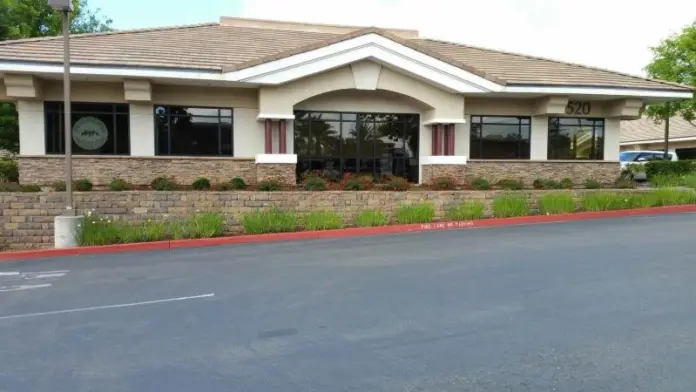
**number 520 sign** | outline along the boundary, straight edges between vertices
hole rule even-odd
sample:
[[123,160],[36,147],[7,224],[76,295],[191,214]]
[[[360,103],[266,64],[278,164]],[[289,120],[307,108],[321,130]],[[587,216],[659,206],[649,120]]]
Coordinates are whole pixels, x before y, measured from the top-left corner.
[[568,102],[565,111],[566,115],[589,115],[591,111],[591,103],[586,101],[576,101],[572,100]]

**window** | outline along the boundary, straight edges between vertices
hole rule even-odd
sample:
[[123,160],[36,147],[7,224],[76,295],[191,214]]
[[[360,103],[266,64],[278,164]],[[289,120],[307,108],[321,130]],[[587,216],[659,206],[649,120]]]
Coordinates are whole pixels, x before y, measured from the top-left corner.
[[470,158],[475,159],[530,159],[530,117],[477,116],[471,116],[470,145]]
[[[72,153],[83,155],[130,155],[129,118],[129,104],[93,103],[71,103],[71,117]],[[45,130],[46,134],[45,145],[47,154],[65,154],[64,109],[63,103],[55,102],[46,102],[44,106],[45,110]]]
[[233,118],[232,109],[167,106],[156,105],[154,109],[155,113],[156,133],[156,155],[203,156],[233,156]]
[[604,121],[600,119],[570,118],[563,118],[553,117],[549,118],[548,141],[548,159],[567,160],[581,159],[588,160],[603,160]]
[[298,160],[297,170],[298,176],[307,171],[319,170],[331,179],[339,179],[345,172],[358,173],[369,173],[375,176],[394,175],[405,177],[413,182],[418,182],[418,151],[419,115],[408,114],[351,113],[297,111],[295,115],[294,132],[294,145]]

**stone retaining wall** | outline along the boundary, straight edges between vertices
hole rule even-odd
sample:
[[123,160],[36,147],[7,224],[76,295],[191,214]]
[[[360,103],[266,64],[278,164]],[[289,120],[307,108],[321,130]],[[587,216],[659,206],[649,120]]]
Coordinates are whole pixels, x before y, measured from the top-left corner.
[[[255,164],[253,158],[188,157],[83,156],[73,156],[73,179],[87,178],[96,186],[106,186],[113,178],[120,178],[136,185],[148,185],[154,178],[162,176],[172,177],[180,184],[190,184],[200,177],[208,178],[212,183],[225,182],[235,177],[241,177],[251,185],[270,177],[277,177],[286,184],[295,184],[295,164]],[[65,165],[65,156],[18,156],[20,183],[47,186],[59,181],[64,181]]]
[[460,183],[468,183],[475,178],[482,178],[487,180],[492,184],[504,179],[518,179],[530,186],[536,178],[559,180],[570,177],[575,184],[582,184],[585,180],[592,179],[604,184],[613,184],[620,175],[620,163],[609,161],[540,161],[518,160],[469,160],[466,165],[423,165],[423,183],[430,183],[434,177],[443,176],[449,176],[456,179]]
[[[489,209],[493,199],[502,191],[430,191],[384,192],[377,191],[359,192],[336,191],[326,192],[209,192],[178,191],[174,192],[133,191],[129,192],[80,192],[73,194],[78,213],[85,214],[90,210],[107,219],[121,219],[139,221],[150,219],[173,219],[177,217],[186,217],[198,211],[214,210],[227,214],[230,232],[242,231],[237,222],[241,215],[261,209],[275,207],[303,212],[322,210],[336,212],[343,215],[349,225],[357,213],[365,209],[379,209],[392,216],[400,205],[430,201],[435,205],[438,219],[443,217],[447,209],[465,200],[482,200]],[[63,212],[65,201],[65,193],[10,193],[0,194],[0,249],[18,249],[51,247],[53,243],[53,218]],[[539,196],[548,191],[525,191],[530,197],[533,206]],[[575,190],[578,197],[588,192],[597,192],[588,190]],[[623,192],[637,192],[634,190],[627,190]]]

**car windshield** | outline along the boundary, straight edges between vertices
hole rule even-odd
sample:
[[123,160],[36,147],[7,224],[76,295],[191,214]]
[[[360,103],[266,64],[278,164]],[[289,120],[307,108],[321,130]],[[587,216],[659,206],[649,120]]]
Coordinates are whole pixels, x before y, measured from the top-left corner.
[[623,162],[630,162],[635,161],[635,160],[640,153],[641,152],[621,152],[619,156],[619,160]]

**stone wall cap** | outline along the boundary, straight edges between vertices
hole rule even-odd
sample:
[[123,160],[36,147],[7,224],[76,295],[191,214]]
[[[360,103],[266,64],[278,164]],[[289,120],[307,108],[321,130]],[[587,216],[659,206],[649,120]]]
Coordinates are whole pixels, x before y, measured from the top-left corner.
[[[217,156],[141,156],[119,155],[72,155],[72,159],[119,159],[142,160],[217,160],[240,161],[253,161],[255,157],[239,157]],[[16,157],[19,159],[65,159],[64,155],[53,155],[22,155]]]

